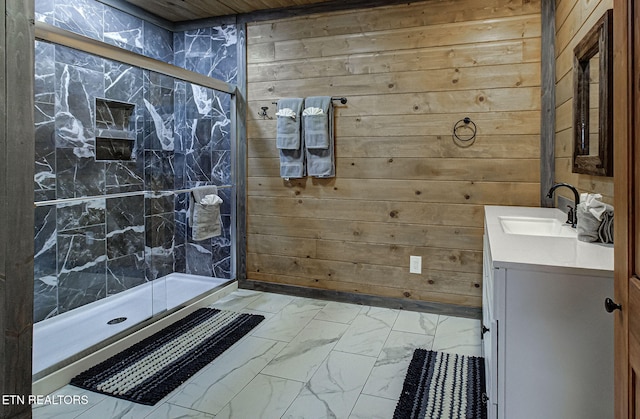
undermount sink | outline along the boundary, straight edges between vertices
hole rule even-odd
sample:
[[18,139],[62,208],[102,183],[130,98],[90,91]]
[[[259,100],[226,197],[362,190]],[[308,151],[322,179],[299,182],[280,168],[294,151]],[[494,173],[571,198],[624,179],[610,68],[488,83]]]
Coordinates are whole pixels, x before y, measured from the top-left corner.
[[578,235],[573,227],[554,218],[523,217],[513,216],[498,216],[499,220],[504,232],[508,234],[542,236],[575,238]]

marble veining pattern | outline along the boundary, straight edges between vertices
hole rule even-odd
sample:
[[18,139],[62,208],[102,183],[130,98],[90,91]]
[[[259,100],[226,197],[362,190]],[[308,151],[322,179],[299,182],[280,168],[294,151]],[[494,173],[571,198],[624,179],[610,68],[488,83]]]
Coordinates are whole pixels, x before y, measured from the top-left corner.
[[105,42],[130,51],[169,63],[173,63],[174,53],[172,42],[174,33],[95,0],[74,0],[73,2],[64,0],[36,0],[35,5],[35,19],[84,36]]
[[241,392],[216,415],[216,418],[238,419],[255,418],[276,418],[281,416],[300,391],[303,385],[299,382],[261,374],[258,374]]
[[323,363],[296,398],[283,417],[288,419],[299,418],[309,419],[344,418],[348,416],[354,405],[375,362],[375,358],[336,351],[331,351]]
[[305,382],[310,379],[330,352],[344,332],[347,326],[342,324],[326,322],[318,320],[312,320],[289,344],[280,354],[266,366],[262,373],[283,378]]
[[103,40],[104,24],[104,14],[105,6],[97,1],[89,0],[74,0],[73,2],[59,1],[55,1],[54,16],[54,25],[87,37],[99,40]]
[[93,157],[95,144],[93,125],[94,118],[93,105],[94,98],[104,96],[104,74],[100,72],[75,66],[56,63],[56,119],[57,141],[56,146],[62,148],[73,148],[74,154],[80,158]]
[[278,313],[294,300],[294,297],[282,294],[262,294],[252,302],[246,306],[247,309],[252,310],[262,311],[272,313]]
[[340,323],[351,324],[359,314],[363,307],[359,305],[336,302],[329,302],[315,317],[316,319],[336,322]]
[[139,68],[116,62],[109,60],[104,60],[105,94],[105,98],[115,100],[132,104],[140,107],[143,99],[143,70]]
[[[228,310],[233,311],[241,311],[249,305],[261,297],[265,293],[256,292],[249,290],[239,289],[230,297],[226,297],[216,302],[216,307],[220,309]],[[254,312],[257,310],[250,310],[244,312]],[[261,311],[259,314],[265,315]],[[267,294],[270,295],[276,295],[274,294]]]
[[228,82],[235,83],[237,78],[237,28],[233,25],[223,25],[210,28],[203,28],[174,34],[174,44],[176,65],[183,66],[189,70]]
[[412,354],[412,349],[417,347],[424,348],[428,348],[432,346],[433,340],[433,336],[422,334],[400,332],[396,330],[392,330],[379,355],[363,389],[361,393],[379,397],[392,398],[401,392],[404,379]]
[[[313,304],[305,306],[300,306],[300,303],[291,303],[286,305],[283,309],[279,311],[272,317],[262,322],[251,335],[281,341],[289,342],[299,334],[322,308],[322,306],[317,304]],[[252,309],[248,307],[248,312]]]
[[126,255],[137,254],[144,251],[145,243],[144,226],[144,196],[131,196],[118,199],[110,199],[106,201],[107,252],[109,259],[115,259]]
[[347,331],[336,346],[336,350],[340,350],[345,352],[371,356],[378,356],[385,342],[398,315],[398,311],[381,309],[376,307],[369,307],[363,309],[349,327]]
[[149,22],[143,22],[144,46],[144,55],[170,64],[174,64],[173,33]]
[[481,324],[480,320],[469,319],[445,316],[440,316],[438,321],[437,332],[433,344],[433,349],[444,352],[455,353],[471,356],[481,356],[481,348],[475,344],[481,337]]
[[394,330],[420,334],[424,334],[433,336],[435,334],[438,323],[439,316],[431,313],[422,313],[407,311],[400,311],[393,328]]
[[[74,198],[87,198],[69,205],[36,208],[34,274],[34,321],[41,320],[173,272],[193,273],[228,278],[233,278],[231,190],[219,191],[224,200],[222,210],[222,236],[195,243],[191,238],[187,218],[187,194],[169,204],[161,199],[143,199],[141,194],[151,191],[173,198],[172,190],[207,184],[226,185],[234,183],[231,176],[230,95],[55,44],[35,41],[35,152],[34,201]],[[233,83],[237,74],[235,25],[225,25],[194,31],[174,33],[96,0],[35,0],[35,19],[127,50]],[[132,161],[95,161],[96,136],[134,140]],[[107,128],[97,123],[96,99],[128,103],[134,107],[128,122]],[[140,191],[135,199],[111,198],[107,195]]]
[[35,17],[36,21],[43,22],[50,24],[54,24],[54,20],[55,0],[39,0],[35,2]]
[[49,205],[35,208],[34,221],[35,232],[34,239],[34,272],[36,278],[56,274],[56,269],[57,263],[56,259],[57,251],[57,209],[55,205]]
[[[191,381],[184,386],[183,390],[170,399],[172,404],[180,405],[184,407],[214,414],[218,414],[277,354],[284,348],[285,343],[248,336],[231,350],[222,355],[218,367],[211,364],[198,373],[199,379]],[[202,387],[203,382],[208,384]]]
[[107,257],[104,252],[106,238],[104,225],[97,225],[58,233],[58,296],[59,312],[64,312],[102,298],[106,297],[106,265]]
[[58,311],[57,284],[58,286],[57,267],[57,241],[56,208],[55,204],[46,206],[35,208],[34,221],[35,230],[34,241],[34,321],[38,321],[56,315]]
[[371,396],[365,394],[361,394],[351,412],[349,419],[387,419],[392,418],[394,413],[397,402],[397,400]]
[[[263,314],[269,320],[287,313],[290,317],[313,310],[314,317],[302,332],[295,326],[295,338],[287,342],[249,335],[242,339],[184,383],[155,406],[144,406],[69,386],[62,387],[56,394],[87,395],[88,405],[61,405],[35,406],[33,418],[75,417],[84,418],[109,417],[163,419],[188,418],[313,418],[384,419],[392,417],[413,351],[417,348],[432,349],[435,341],[445,342],[449,351],[460,353],[480,350],[481,340],[473,328],[480,321],[440,315],[362,306],[288,296],[240,289],[213,304],[216,308]],[[370,324],[362,321],[363,317],[380,321],[391,328],[378,357],[339,351],[335,343],[349,332],[352,347],[366,345],[369,341]],[[340,314],[328,321],[330,309]],[[362,334],[355,329],[359,323],[363,327]],[[354,311],[357,307],[363,311],[362,317]],[[361,338],[361,345],[356,345],[357,335]]]
[[145,254],[144,250],[113,259],[107,260],[107,295],[112,295],[132,288],[146,282],[145,269],[146,265]]
[[144,40],[143,23],[142,19],[133,16],[107,6],[104,15],[104,27],[103,34],[105,42],[142,55],[144,51]]

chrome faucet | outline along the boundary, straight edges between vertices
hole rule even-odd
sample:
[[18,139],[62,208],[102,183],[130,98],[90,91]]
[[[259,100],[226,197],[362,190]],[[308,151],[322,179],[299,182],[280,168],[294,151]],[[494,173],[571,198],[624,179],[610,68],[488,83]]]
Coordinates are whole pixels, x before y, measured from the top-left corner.
[[576,228],[577,220],[577,207],[580,201],[579,193],[575,187],[567,183],[557,183],[551,187],[547,194],[547,198],[552,198],[554,193],[557,188],[562,187],[566,187],[572,190],[574,195],[574,208],[569,207],[570,209],[568,214],[568,218],[567,223],[571,223],[571,227]]

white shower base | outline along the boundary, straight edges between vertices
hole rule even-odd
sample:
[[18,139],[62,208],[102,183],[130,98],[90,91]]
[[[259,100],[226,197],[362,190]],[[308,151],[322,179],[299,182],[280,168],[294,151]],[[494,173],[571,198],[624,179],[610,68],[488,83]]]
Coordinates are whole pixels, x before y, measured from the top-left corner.
[[[99,343],[120,333],[131,327],[151,318],[156,314],[179,307],[205,293],[233,281],[224,279],[177,273],[173,273],[157,280],[147,283],[37,323],[33,327],[33,372],[34,376],[64,361],[68,360]],[[125,317],[126,320],[116,324],[107,324],[111,319]]]

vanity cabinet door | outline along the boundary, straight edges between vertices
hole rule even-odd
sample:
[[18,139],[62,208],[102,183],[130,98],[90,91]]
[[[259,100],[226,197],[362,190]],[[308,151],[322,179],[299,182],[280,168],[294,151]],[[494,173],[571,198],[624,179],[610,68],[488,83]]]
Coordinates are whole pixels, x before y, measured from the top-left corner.
[[498,368],[497,356],[498,352],[498,322],[494,320],[487,325],[482,324],[488,329],[484,329],[483,342],[483,354],[485,367],[487,406],[488,419],[493,419],[497,418],[498,391],[497,392]]
[[497,406],[498,402],[497,381],[498,361],[497,357],[498,353],[498,322],[495,317],[494,275],[488,238],[484,236],[483,263],[483,292],[482,309],[483,313],[482,326],[482,349],[485,368],[487,405],[488,417],[491,419],[497,418]]

